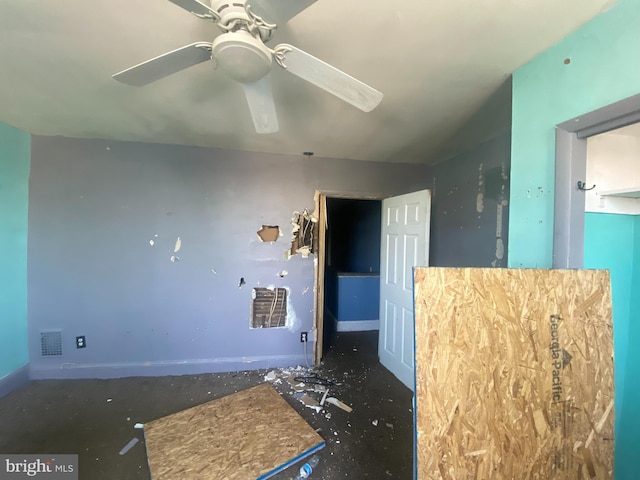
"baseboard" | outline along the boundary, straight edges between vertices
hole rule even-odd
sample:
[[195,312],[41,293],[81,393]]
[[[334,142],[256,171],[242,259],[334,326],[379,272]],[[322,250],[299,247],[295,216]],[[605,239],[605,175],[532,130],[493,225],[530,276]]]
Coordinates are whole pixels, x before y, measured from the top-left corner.
[[336,329],[338,332],[359,331],[364,331],[379,330],[379,320],[359,320],[355,321],[336,321]]
[[186,375],[228,372],[286,367],[313,364],[313,349],[309,348],[306,360],[304,353],[287,355],[218,358],[214,359],[196,359],[180,361],[123,362],[82,364],[74,363],[59,364],[55,366],[39,365],[31,365],[30,378],[35,380],[48,379],[117,378],[139,376],[153,376]]
[[21,387],[29,382],[30,378],[30,371],[29,364],[27,364],[22,367],[7,375],[1,378],[0,379],[0,398]]

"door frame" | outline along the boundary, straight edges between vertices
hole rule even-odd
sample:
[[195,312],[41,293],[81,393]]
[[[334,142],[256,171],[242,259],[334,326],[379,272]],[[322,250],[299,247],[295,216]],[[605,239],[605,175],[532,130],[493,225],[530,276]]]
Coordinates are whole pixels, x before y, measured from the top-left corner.
[[338,198],[356,200],[368,200],[381,201],[389,196],[377,193],[373,193],[349,191],[316,190],[314,195],[316,206],[316,217],[318,221],[318,231],[317,247],[314,278],[314,318],[313,329],[315,341],[314,354],[314,365],[319,365],[322,357],[324,342],[324,329],[325,277],[324,273],[325,269],[326,253],[327,198]]
[[553,268],[582,268],[584,259],[584,193],[577,188],[577,181],[585,181],[587,157],[587,138],[632,124],[640,122],[640,93],[614,103],[568,120],[556,125],[556,149],[553,240]]

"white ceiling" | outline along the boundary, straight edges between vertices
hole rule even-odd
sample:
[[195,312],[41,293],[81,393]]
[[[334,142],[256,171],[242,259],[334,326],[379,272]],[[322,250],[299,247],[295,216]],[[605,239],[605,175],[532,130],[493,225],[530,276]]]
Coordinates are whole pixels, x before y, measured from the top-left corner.
[[214,70],[208,61],[144,87],[131,87],[112,80],[111,75],[135,64],[195,41],[210,41],[220,32],[214,24],[197,18],[166,0],[0,0],[0,120],[31,133],[194,145],[291,154],[313,151],[317,156],[395,162],[432,162],[458,128],[462,127],[516,69],[613,4],[613,0],[320,0],[278,29],[269,46],[285,42],[301,48],[383,92],[382,104],[366,114],[275,66],[271,74],[280,132],[263,136],[255,133],[241,86]]

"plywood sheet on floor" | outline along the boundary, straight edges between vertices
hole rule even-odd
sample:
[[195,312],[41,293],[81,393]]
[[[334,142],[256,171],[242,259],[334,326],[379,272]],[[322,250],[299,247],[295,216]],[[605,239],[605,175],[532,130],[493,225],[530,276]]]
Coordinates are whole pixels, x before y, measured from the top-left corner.
[[153,480],[196,480],[245,479],[267,478],[293,462],[323,447],[325,442],[312,428],[268,383],[257,386],[147,423],[144,427],[149,464]]
[[419,268],[415,270],[416,331],[417,457],[418,479],[611,479],[613,467],[613,435],[614,415],[612,317],[609,274],[605,271]]

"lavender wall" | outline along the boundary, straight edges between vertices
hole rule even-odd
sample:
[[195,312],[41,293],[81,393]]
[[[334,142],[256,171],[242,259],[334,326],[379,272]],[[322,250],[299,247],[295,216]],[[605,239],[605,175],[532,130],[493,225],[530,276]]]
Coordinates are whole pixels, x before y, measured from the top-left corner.
[[[315,189],[365,194],[390,195],[426,188],[431,174],[426,166],[374,163],[299,156],[284,156],[165,145],[33,136],[29,213],[29,343],[32,378],[64,378],[178,374],[235,370],[299,364],[305,362],[299,331],[312,329],[314,258],[285,257],[290,242],[292,212],[306,208],[313,212]],[[251,287],[271,285],[288,287],[296,321],[289,329],[249,329]],[[40,331],[62,330],[64,353],[60,356],[41,356]],[[262,243],[255,234],[263,224],[280,226],[283,235],[275,243]],[[86,335],[86,349],[75,349],[75,336]],[[173,252],[177,236],[183,244],[179,252]],[[278,275],[283,269],[289,273],[281,279]],[[241,276],[247,285],[238,287]],[[181,259],[171,263],[172,254]]]

